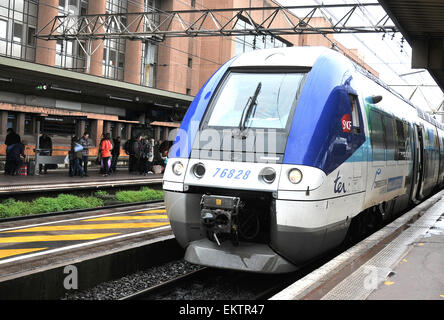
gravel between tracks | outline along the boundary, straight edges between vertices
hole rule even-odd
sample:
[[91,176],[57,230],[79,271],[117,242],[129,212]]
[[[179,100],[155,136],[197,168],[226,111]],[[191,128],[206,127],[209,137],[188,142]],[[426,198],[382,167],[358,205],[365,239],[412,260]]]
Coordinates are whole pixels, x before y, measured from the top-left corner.
[[122,298],[128,295],[133,294],[143,289],[148,288],[176,277],[201,268],[200,266],[191,264],[183,260],[170,262],[128,275],[116,280],[109,281],[98,285],[92,288],[86,290],[76,291],[67,294],[61,299],[66,300],[114,300]]

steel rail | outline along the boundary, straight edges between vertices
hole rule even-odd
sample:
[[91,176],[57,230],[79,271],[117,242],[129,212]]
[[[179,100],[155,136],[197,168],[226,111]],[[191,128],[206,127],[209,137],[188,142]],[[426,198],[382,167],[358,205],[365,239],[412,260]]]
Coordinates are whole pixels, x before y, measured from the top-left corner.
[[207,276],[211,270],[204,266],[203,268],[189,272],[183,275],[178,276],[166,281],[148,288],[139,291],[133,294],[131,294],[119,299],[120,300],[142,300],[150,296],[158,295],[172,291],[175,288],[179,286],[187,283],[197,278]]

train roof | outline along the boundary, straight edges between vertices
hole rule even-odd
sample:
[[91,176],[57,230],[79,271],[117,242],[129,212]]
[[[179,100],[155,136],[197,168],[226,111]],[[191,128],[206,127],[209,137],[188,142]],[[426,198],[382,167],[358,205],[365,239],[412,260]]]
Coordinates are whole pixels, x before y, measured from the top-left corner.
[[326,54],[336,54],[349,61],[356,67],[357,71],[361,72],[372,80],[404,101],[414,108],[416,109],[418,117],[444,130],[444,124],[438,121],[421,108],[414,104],[382,81],[357,64],[352,60],[347,58],[335,50],[320,46],[297,46],[293,47],[285,47],[250,51],[237,56],[231,65],[231,67],[262,67],[266,66],[285,67],[292,67],[311,68],[320,56]]
[[332,50],[325,47],[284,47],[280,48],[266,49],[260,50],[256,50],[239,55],[230,67],[252,67],[256,66],[260,67],[267,66],[280,66],[309,67],[311,68],[319,57],[324,53]]

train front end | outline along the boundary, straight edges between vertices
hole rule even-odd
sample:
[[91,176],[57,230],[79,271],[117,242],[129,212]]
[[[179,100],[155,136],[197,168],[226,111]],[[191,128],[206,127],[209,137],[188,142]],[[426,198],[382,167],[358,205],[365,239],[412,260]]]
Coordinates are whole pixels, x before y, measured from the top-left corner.
[[310,121],[309,108],[299,110],[301,104],[308,104],[311,92],[305,93],[307,85],[316,81],[310,73],[314,63],[326,49],[312,48],[309,50],[264,50],[240,56],[231,60],[221,67],[204,86],[196,97],[186,115],[177,134],[175,143],[171,149],[163,183],[167,211],[175,237],[186,250],[185,259],[190,262],[214,267],[264,273],[281,273],[290,272],[322,252],[325,235],[325,217],[318,214],[319,206],[325,206],[324,202],[309,201],[316,190],[320,190],[326,179],[326,173],[318,167],[299,161],[289,161],[289,151],[301,146],[310,149],[307,139],[313,138],[309,135],[291,138],[295,115],[305,118],[306,124]]

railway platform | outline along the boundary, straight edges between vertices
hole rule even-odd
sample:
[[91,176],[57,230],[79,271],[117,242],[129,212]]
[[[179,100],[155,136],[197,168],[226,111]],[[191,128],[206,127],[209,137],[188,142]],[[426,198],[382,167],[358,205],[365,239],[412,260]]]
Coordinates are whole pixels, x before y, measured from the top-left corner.
[[121,187],[128,186],[141,186],[151,184],[158,184],[162,182],[162,175],[154,174],[147,175],[133,174],[124,169],[105,177],[99,173],[98,169],[89,169],[89,177],[70,177],[66,170],[61,170],[49,171],[46,175],[23,176],[15,176],[1,175],[0,184],[0,197],[11,195],[18,193],[33,193],[53,191],[78,190],[87,189],[94,189],[100,187],[112,187],[117,186]]
[[271,298],[271,300],[444,300],[444,191],[441,191],[348,250],[339,255],[321,267],[307,275]]
[[72,275],[71,271],[75,270],[75,289],[83,290],[102,282],[114,279],[150,266],[172,258],[178,258],[184,254],[177,244],[171,231],[163,203],[153,203],[125,208],[101,209],[94,211],[76,213],[63,216],[54,216],[7,222],[3,222],[0,227],[0,299],[58,299],[71,289],[66,283]]

